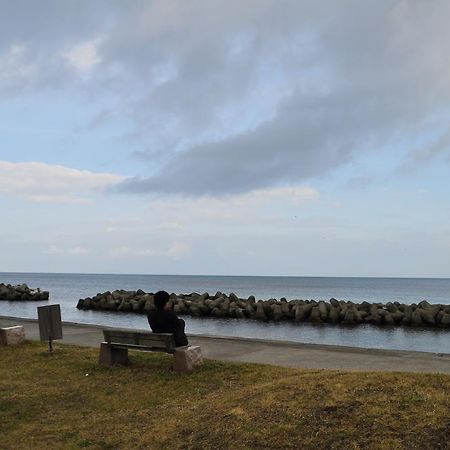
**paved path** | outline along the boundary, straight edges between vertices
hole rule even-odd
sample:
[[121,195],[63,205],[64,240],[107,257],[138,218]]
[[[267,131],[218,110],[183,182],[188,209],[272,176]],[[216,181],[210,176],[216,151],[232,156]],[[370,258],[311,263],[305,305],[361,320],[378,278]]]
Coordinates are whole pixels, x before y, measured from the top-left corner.
[[[397,371],[450,373],[450,354],[440,354],[420,352],[366,349],[312,344],[304,344],[276,341],[267,341],[255,339],[212,337],[212,336],[188,335],[190,343],[201,346],[203,355],[207,358],[230,361],[251,362],[299,368],[351,370],[356,371]],[[108,327],[101,326],[69,323],[65,322],[63,326],[63,343],[98,348],[103,339],[101,330]],[[38,340],[39,336],[37,320],[5,317],[0,317],[0,327],[6,327],[16,325],[24,325],[27,339]]]

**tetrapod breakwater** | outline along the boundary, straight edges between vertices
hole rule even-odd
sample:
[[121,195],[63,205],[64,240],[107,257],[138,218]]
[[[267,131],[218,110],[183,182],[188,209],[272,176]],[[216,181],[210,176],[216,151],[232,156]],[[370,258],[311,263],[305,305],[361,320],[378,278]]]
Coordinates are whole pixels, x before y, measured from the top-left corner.
[[[413,326],[450,328],[450,305],[431,304],[425,300],[411,304],[403,304],[396,301],[384,303],[372,303],[365,301],[360,303],[332,298],[328,301],[305,300],[301,299],[289,300],[285,298],[278,299],[256,300],[253,295],[246,298],[239,298],[235,293],[225,294],[219,291],[214,294],[192,292],[188,294],[170,294],[170,302],[174,312],[180,315],[188,315],[196,317],[205,317],[247,319],[263,321],[282,321],[323,323],[353,325],[366,324],[393,326]],[[77,309],[124,312],[133,312],[139,314],[147,314],[155,308],[153,293],[148,293],[140,290],[134,291],[116,290],[112,292],[109,291],[78,300]]]
[[0,300],[13,301],[40,301],[49,299],[49,291],[41,291],[40,288],[34,289],[29,288],[27,284],[14,285],[8,284],[0,283]]

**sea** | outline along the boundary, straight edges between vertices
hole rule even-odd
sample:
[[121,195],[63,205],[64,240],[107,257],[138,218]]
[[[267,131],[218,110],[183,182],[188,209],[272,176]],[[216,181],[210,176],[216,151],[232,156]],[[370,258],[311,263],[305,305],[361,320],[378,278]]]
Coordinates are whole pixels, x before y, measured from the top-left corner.
[[[339,300],[378,302],[398,301],[402,303],[411,304],[426,300],[431,303],[450,304],[450,279],[412,278],[303,277],[237,276],[195,276],[173,275],[30,273],[0,273],[0,283],[15,284],[25,283],[31,288],[39,288],[50,292],[50,301],[34,302],[0,301],[0,315],[25,318],[37,318],[37,305],[60,304],[63,321],[145,330],[149,328],[145,316],[139,314],[77,310],[76,306],[79,299],[115,289],[134,290],[141,289],[147,292],[162,290],[179,294],[193,292],[214,294],[218,291],[228,294],[232,292],[243,298],[253,295],[258,299],[266,300],[272,298],[328,300],[333,297]],[[187,333],[212,336],[238,337],[367,348],[409,350],[439,353],[450,353],[450,329],[438,329],[395,327],[379,327],[372,325],[347,326],[339,325],[281,322],[262,322],[240,319],[196,318],[185,316]]]

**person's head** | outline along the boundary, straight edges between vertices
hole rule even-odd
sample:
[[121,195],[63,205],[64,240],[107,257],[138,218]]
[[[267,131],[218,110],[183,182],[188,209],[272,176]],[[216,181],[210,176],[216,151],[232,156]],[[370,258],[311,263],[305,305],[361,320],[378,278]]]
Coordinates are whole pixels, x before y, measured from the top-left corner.
[[158,310],[162,310],[165,309],[170,297],[168,292],[164,291],[158,291],[158,292],[154,294],[154,302],[155,306]]

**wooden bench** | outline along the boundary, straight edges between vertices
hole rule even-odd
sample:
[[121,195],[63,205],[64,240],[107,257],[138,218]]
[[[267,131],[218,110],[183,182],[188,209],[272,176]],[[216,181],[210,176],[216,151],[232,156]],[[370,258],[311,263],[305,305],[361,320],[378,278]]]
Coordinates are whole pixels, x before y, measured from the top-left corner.
[[143,351],[156,351],[168,353],[174,355],[174,363],[173,368],[177,371],[191,371],[192,367],[202,362],[201,352],[200,347],[176,347],[173,335],[168,333],[151,333],[135,332],[127,330],[103,330],[105,342],[101,343],[99,358],[99,364],[105,366],[111,366],[117,364],[129,364],[128,349]]

